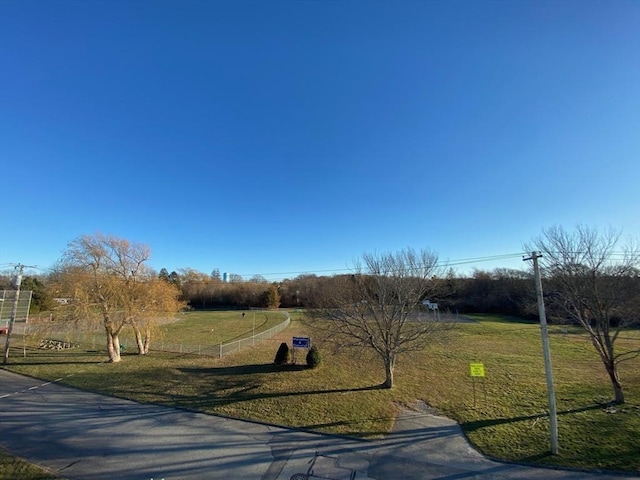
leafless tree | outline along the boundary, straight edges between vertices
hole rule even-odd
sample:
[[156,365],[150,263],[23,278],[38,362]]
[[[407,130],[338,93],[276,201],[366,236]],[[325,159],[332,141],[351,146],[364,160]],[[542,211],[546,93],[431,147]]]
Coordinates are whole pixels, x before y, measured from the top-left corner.
[[320,313],[331,320],[333,328],[343,345],[372,348],[383,362],[385,374],[384,388],[392,388],[394,383],[394,370],[398,356],[405,353],[424,349],[426,345],[441,338],[450,325],[437,321],[430,315],[423,311],[421,302],[434,293],[438,283],[437,276],[440,271],[437,254],[427,250],[417,252],[412,249],[407,249],[394,253],[366,254],[356,263],[353,275],[343,275],[336,277],[322,289],[316,300],[322,307]]
[[529,251],[537,251],[543,255],[540,262],[544,278],[548,283],[545,292],[551,305],[582,326],[589,335],[592,343],[599,355],[611,381],[614,392],[614,402],[621,404],[625,402],[623,390],[618,373],[618,367],[620,363],[640,355],[640,348],[621,351],[616,346],[616,341],[623,330],[639,324],[640,306],[640,249],[637,242],[621,245],[621,232],[611,228],[603,232],[584,226],[577,226],[572,233],[558,226],[543,230],[543,234],[524,247]]
[[248,282],[253,283],[263,283],[261,284],[268,283],[268,282],[264,276],[258,274],[254,275],[248,280]]

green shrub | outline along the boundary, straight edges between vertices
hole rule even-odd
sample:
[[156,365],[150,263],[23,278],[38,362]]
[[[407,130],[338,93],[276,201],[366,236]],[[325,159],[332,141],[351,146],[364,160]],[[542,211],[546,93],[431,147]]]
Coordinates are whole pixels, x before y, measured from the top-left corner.
[[306,356],[306,362],[308,367],[310,368],[314,368],[320,365],[321,361],[321,359],[319,351],[315,346],[312,346],[309,350]]
[[282,342],[277,352],[274,360],[274,364],[278,366],[285,365],[289,363],[291,358],[291,354],[288,346],[286,342]]

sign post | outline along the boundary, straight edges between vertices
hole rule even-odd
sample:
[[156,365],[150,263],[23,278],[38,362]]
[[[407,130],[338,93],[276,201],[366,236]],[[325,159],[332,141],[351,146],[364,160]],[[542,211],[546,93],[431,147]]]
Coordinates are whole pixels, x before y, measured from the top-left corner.
[[293,360],[295,364],[295,349],[298,348],[305,348],[309,349],[311,346],[311,341],[310,337],[296,337],[294,336],[292,340],[293,354]]
[[[470,375],[472,379],[473,391],[473,403],[474,409],[476,406],[476,396],[475,381],[478,377],[484,380],[485,374],[485,368],[483,363],[470,363]],[[485,401],[486,403],[486,387],[484,390]]]

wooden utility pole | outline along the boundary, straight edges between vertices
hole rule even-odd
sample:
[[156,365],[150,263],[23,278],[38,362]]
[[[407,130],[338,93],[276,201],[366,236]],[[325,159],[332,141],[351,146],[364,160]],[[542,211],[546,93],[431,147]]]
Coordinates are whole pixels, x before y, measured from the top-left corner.
[[536,291],[541,333],[545,367],[549,407],[551,447],[551,452],[554,456],[558,454],[558,435],[557,414],[550,353],[546,316],[543,295],[541,278],[538,260],[542,255],[534,251],[530,257],[524,259],[524,261],[533,260]]

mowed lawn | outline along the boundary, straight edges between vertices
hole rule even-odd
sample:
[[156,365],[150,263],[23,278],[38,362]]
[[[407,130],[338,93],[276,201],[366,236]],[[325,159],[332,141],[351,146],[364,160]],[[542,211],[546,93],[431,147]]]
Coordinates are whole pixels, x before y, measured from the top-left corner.
[[[614,408],[605,404],[613,396],[606,373],[586,336],[579,329],[551,326],[550,342],[559,418],[560,454],[549,456],[549,442],[546,385],[539,326],[515,319],[495,316],[475,316],[476,322],[457,324],[448,337],[429,346],[424,351],[401,358],[396,369],[396,386],[389,391],[377,387],[385,379],[381,362],[366,350],[337,350],[326,337],[325,325],[305,321],[301,313],[293,313],[291,326],[273,339],[223,358],[153,352],[144,358],[129,352],[119,364],[104,363],[105,355],[83,350],[56,351],[30,350],[25,358],[13,355],[8,369],[48,380],[63,377],[62,383],[110,395],[287,426],[362,437],[377,437],[389,431],[400,407],[410,407],[420,400],[460,422],[472,443],[487,455],[507,460],[579,467],[640,471],[640,357],[622,364],[620,372],[628,403]],[[322,355],[322,365],[314,370],[303,368],[305,350],[296,351],[297,366],[279,369],[271,365],[279,344],[301,334],[310,336]],[[197,323],[200,337],[217,326],[211,312],[186,314],[184,319],[166,326],[165,340],[194,339],[191,328]],[[632,330],[621,333],[618,348],[639,348],[640,331]],[[469,363],[483,362],[487,376],[474,382],[469,374]],[[252,322],[251,312],[239,320],[240,312],[233,312],[233,321]]]
[[164,325],[161,330],[159,338],[156,344],[166,343],[182,343],[192,345],[213,345],[224,344],[252,336],[253,332],[260,333],[282,323],[286,318],[285,312],[257,310],[235,310],[231,311],[193,311],[182,315],[178,321]]

